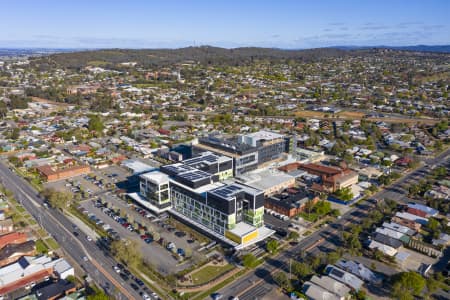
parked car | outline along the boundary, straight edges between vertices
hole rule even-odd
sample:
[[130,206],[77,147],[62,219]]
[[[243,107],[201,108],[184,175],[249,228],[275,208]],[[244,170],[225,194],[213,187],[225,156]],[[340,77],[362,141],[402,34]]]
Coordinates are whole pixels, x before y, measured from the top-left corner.
[[128,281],[129,279],[129,278],[126,274],[122,273],[120,273],[120,276],[124,281]]
[[135,281],[137,285],[142,286],[144,285],[144,282],[138,278],[135,278]]

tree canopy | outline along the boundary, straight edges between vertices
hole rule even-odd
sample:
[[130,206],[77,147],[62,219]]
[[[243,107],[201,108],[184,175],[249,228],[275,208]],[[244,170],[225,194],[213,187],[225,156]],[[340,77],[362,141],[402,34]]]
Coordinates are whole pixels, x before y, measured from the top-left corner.
[[395,275],[392,279],[393,288],[392,292],[392,296],[396,299],[407,300],[414,299],[414,297],[420,294],[426,285],[426,280],[419,274],[413,271],[403,272]]
[[90,115],[89,117],[88,128],[90,131],[94,131],[99,134],[101,134],[104,128],[104,125],[99,115]]

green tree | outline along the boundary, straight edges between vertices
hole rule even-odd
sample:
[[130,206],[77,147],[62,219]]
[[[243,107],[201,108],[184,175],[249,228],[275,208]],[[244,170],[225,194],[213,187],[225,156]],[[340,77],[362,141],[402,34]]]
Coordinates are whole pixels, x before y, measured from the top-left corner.
[[102,119],[97,115],[91,115],[89,116],[88,129],[91,131],[93,131],[97,133],[97,134],[101,134],[104,128],[104,125]]
[[294,261],[291,264],[291,270],[293,274],[303,279],[308,276],[314,273],[314,272],[310,266],[308,264],[300,262]]
[[281,272],[276,273],[273,277],[274,280],[280,287],[288,292],[292,291],[292,286],[290,281],[286,273],[279,271]]
[[254,268],[258,264],[258,260],[257,259],[253,254],[249,253],[242,257],[242,263],[244,267],[249,268]]
[[429,278],[428,278],[426,282],[427,292],[428,297],[429,297],[439,288],[440,284],[441,283],[437,280],[431,277]]
[[392,279],[392,285],[393,287],[392,292],[392,296],[396,299],[407,300],[412,299],[416,296],[420,295],[426,284],[426,280],[419,274],[413,271],[404,272],[394,275]]
[[300,236],[298,232],[294,231],[290,231],[288,237],[290,240],[294,240],[294,241],[298,240],[298,239]]
[[52,207],[62,209],[66,208],[72,204],[73,200],[73,194],[66,192],[62,191],[58,191],[52,188],[47,188],[42,191],[42,196],[46,198]]
[[277,252],[279,245],[277,240],[272,239],[268,241],[266,245],[266,249],[269,253],[273,254]]
[[326,254],[326,264],[334,264],[341,258],[341,254],[339,252],[335,251],[334,251]]
[[139,247],[138,243],[134,240],[120,240],[114,241],[111,245],[111,251],[114,256],[119,260],[130,266],[136,268],[142,261],[142,254]]
[[367,295],[365,291],[363,290],[359,290],[359,291],[355,293],[355,298],[358,300],[363,300],[367,299]]
[[346,187],[338,190],[334,193],[337,198],[344,201],[349,201],[353,199],[354,197],[354,196],[350,187]]

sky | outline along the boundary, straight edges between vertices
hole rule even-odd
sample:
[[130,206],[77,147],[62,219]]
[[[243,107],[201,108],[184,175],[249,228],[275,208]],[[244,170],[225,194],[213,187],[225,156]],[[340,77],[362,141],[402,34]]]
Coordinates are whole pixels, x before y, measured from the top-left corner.
[[0,0],[0,48],[28,47],[61,48],[174,48],[192,46],[209,45],[230,48],[247,46],[270,47],[297,49],[336,46],[400,46],[424,44],[429,45],[439,45],[450,44],[450,0],[298,0],[294,1],[282,0],[239,0],[164,0],[157,1],[147,0]]

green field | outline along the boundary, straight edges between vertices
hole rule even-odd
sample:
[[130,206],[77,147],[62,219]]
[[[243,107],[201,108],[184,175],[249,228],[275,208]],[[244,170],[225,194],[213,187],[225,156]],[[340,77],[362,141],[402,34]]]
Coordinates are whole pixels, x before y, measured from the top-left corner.
[[227,263],[227,265],[221,266],[215,266],[209,265],[204,267],[198,271],[192,274],[191,275],[192,280],[195,285],[202,284],[212,280],[218,277],[228,271],[233,269],[235,267]]
[[55,250],[59,248],[59,246],[57,242],[52,238],[49,238],[45,240],[45,243],[53,250]]

